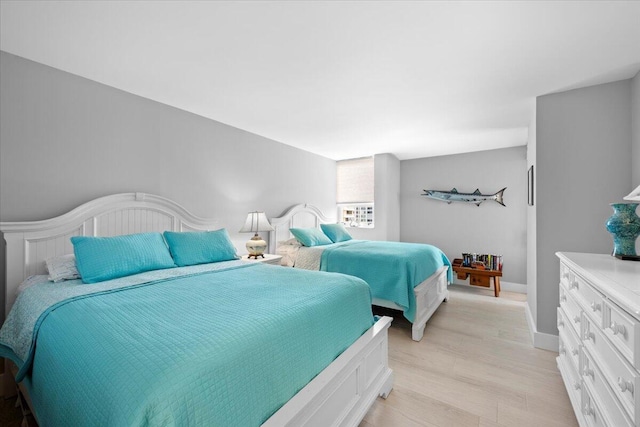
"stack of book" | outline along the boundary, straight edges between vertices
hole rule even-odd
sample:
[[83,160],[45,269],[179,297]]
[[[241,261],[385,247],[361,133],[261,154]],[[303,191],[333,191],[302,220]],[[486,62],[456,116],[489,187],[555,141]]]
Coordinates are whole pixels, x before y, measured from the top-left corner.
[[466,267],[474,267],[481,263],[488,270],[497,270],[502,271],[503,262],[502,259],[502,255],[486,254],[464,253],[462,255],[463,262],[462,265]]

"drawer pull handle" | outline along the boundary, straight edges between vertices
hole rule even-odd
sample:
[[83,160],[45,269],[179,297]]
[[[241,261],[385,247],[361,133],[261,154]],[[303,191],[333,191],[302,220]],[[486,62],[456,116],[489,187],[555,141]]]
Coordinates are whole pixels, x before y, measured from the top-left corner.
[[569,276],[569,272],[566,271],[562,273],[562,277],[564,278],[568,278]]
[[575,316],[573,319],[574,323],[579,323],[580,321],[580,316]]
[[564,346],[560,346],[559,351],[559,353],[563,355],[566,354],[566,350]]
[[567,300],[567,298],[563,293],[560,297],[560,302],[566,302]]
[[557,325],[559,329],[560,328],[563,328],[565,324],[564,323],[562,320],[559,320]]
[[577,356],[579,352],[579,350],[578,349],[574,349],[571,351],[572,355]]
[[595,416],[593,408],[589,405],[586,405],[583,409],[583,414],[586,416]]
[[589,340],[590,339],[595,342],[595,334],[592,332],[586,331],[584,337],[585,340]]
[[589,376],[595,379],[594,372],[594,370],[587,367],[586,366],[583,370],[583,375],[585,376]]
[[573,281],[569,286],[570,291],[572,289],[578,289],[579,285],[577,280],[575,281]]
[[611,329],[614,335],[620,334],[624,336],[626,335],[626,329],[624,325],[618,324],[614,321],[610,323],[610,329]]
[[573,386],[574,386],[575,391],[576,390],[580,390],[581,388],[581,383],[579,381],[575,381]]
[[592,311],[596,312],[597,311],[601,310],[601,305],[595,302],[592,302],[590,306],[591,306]]
[[633,396],[634,393],[634,386],[632,382],[630,381],[625,381],[622,377],[618,377],[617,381],[620,389],[623,392],[629,391]]

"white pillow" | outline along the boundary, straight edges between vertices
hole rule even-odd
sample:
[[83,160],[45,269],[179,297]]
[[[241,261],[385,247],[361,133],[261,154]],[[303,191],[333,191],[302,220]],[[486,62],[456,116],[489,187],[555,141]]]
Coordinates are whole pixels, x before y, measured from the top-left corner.
[[276,254],[282,256],[280,263],[280,265],[289,267],[293,267],[295,265],[295,261],[297,257],[298,252],[302,246],[302,245],[296,238],[292,238],[284,241],[279,241],[276,250]]
[[75,254],[69,254],[67,255],[52,257],[45,261],[47,269],[49,273],[49,280],[56,282],[67,280],[79,279],[80,276],[76,266]]
[[278,246],[282,246],[286,245],[297,246],[299,247],[303,245],[295,238],[292,238],[287,240],[278,242]]

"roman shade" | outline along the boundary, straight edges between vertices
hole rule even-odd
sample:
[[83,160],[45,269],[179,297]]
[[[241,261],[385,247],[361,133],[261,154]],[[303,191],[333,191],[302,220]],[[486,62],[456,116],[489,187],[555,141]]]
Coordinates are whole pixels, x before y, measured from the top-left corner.
[[337,204],[348,203],[374,203],[374,157],[361,158],[337,161]]

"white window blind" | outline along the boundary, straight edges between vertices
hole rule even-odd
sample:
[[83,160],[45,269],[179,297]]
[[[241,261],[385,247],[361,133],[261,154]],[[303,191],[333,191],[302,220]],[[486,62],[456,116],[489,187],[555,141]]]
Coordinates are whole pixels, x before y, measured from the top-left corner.
[[337,203],[374,203],[374,160],[372,156],[365,158],[353,159],[337,161]]

